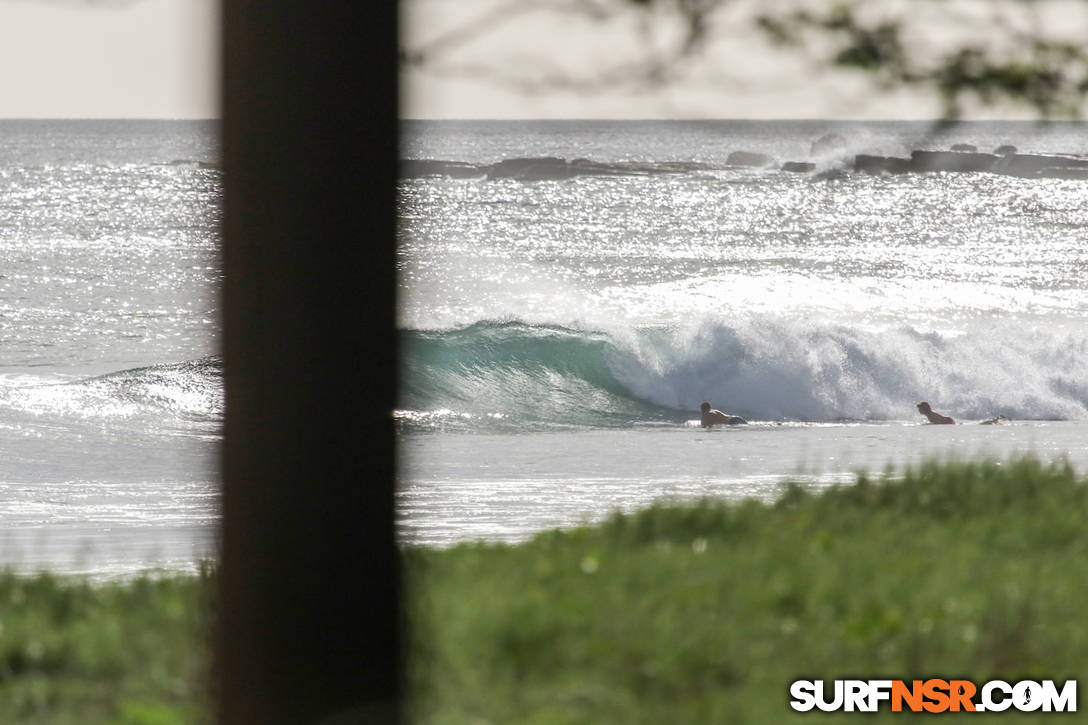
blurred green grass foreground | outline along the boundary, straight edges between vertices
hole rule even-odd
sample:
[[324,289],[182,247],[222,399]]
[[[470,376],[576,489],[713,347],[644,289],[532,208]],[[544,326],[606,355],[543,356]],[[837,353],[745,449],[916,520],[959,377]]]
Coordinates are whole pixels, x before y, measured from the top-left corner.
[[[1027,457],[1006,463],[939,463],[817,492],[786,483],[778,502],[660,504],[631,515],[616,515],[600,525],[545,533],[519,545],[467,544],[444,550],[410,548],[405,551],[409,723],[744,723],[872,721],[874,715],[794,713],[789,709],[789,684],[796,679],[874,679],[1067,680],[1088,673],[1088,481],[1064,464],[1046,465]],[[206,574],[97,585],[50,576],[0,575],[0,723],[99,723],[159,725],[210,722],[210,635],[214,619],[213,576]],[[1053,720],[1054,714],[1009,712],[981,719],[1011,718],[1019,723]],[[889,712],[886,703],[877,721],[911,722],[916,716]]]
[[[692,505],[658,505],[633,515],[617,515],[600,526],[544,534],[518,546],[463,545],[446,551],[411,550],[406,553],[413,629],[409,657],[412,720],[424,723],[738,723],[871,721],[874,715],[795,713],[789,708],[789,684],[796,679],[918,679],[954,677],[973,680],[1074,679],[1088,674],[1088,486],[1067,466],[1022,459],[1014,462],[933,464],[875,481],[861,475],[855,484],[814,493],[789,485],[776,504],[704,502]],[[890,712],[886,702],[877,720],[912,721],[917,716]],[[1055,716],[1004,713],[1021,724]]]

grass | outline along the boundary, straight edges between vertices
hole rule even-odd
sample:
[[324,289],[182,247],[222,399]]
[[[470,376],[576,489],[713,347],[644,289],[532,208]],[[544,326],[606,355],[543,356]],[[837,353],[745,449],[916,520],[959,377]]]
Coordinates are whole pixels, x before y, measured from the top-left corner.
[[[858,715],[796,715],[788,708],[788,685],[795,679],[962,677],[980,683],[990,679],[1072,679],[1088,674],[1088,486],[1068,467],[1024,459],[1003,465],[995,463],[928,465],[891,480],[860,478],[856,484],[815,494],[791,485],[775,505],[707,501],[685,505],[658,505],[633,515],[616,515],[602,525],[544,534],[518,546],[473,544],[446,550],[408,550],[406,556],[413,627],[409,661],[413,721],[424,723],[768,723],[817,718],[820,722],[857,721]],[[883,712],[876,720],[911,721],[913,716]],[[1005,715],[1025,724],[1034,718],[1018,713]]]
[[[788,484],[776,504],[708,502],[657,505],[632,515],[615,515],[602,525],[544,533],[521,545],[466,544],[447,550],[409,549],[404,552],[410,639],[407,655],[410,721],[421,723],[699,723],[858,722],[859,715],[794,714],[788,707],[788,684],[796,679],[955,677],[974,680],[1082,679],[1088,671],[1088,482],[1064,465],[1045,465],[1029,458],[1005,463],[937,464],[816,493]],[[98,585],[61,577],[0,575],[0,723],[163,725],[210,722],[208,640],[213,609],[210,573]],[[874,719],[911,723],[913,716],[884,711]],[[1004,716],[1022,724],[1049,717],[1011,712]]]
[[47,575],[27,577],[0,573],[0,723],[45,724],[177,725],[210,722],[208,693],[211,574],[137,579],[126,583],[90,584],[82,580]]

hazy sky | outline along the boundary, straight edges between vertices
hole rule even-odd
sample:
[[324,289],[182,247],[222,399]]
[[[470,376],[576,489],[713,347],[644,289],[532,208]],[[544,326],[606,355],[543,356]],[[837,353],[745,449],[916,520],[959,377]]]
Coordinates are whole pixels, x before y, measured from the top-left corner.
[[[830,49],[814,48],[808,56],[774,47],[754,25],[751,18],[769,9],[784,10],[806,2],[826,10],[832,0],[797,0],[769,3],[764,0],[730,0],[712,20],[708,46],[680,66],[674,80],[656,87],[626,83],[598,83],[593,79],[630,77],[623,69],[676,46],[677,26],[664,11],[651,16],[631,10],[598,19],[555,8],[578,6],[569,0],[402,0],[403,44],[410,50],[429,50],[429,62],[402,72],[402,116],[410,118],[779,118],[930,119],[939,116],[942,108],[935,93],[922,91],[877,92],[862,72],[829,70]],[[1043,27],[1081,42],[1088,37],[1088,4],[1082,0],[1053,0],[1043,3],[985,0],[871,0],[860,5],[862,14],[899,13],[914,20],[905,40],[912,46],[936,53],[968,42],[989,46],[1007,36],[999,26],[1027,31]],[[969,111],[965,117],[1002,118],[1033,118],[1032,110],[1020,106]],[[618,0],[597,0],[601,6]]]
[[0,0],[0,118],[206,118],[218,116],[218,0]]
[[[710,44],[666,84],[597,83],[602,77],[631,78],[622,69],[675,47],[677,27],[663,14],[647,22],[646,15],[628,11],[600,21],[553,9],[567,0],[402,0],[403,43],[409,50],[429,49],[431,62],[402,72],[402,117],[417,118],[933,118],[941,112],[934,94],[915,92],[876,93],[861,74],[829,71],[825,62],[772,48],[750,22],[765,0],[732,0],[714,20]],[[218,116],[218,0],[0,0],[0,117],[208,118]],[[923,36],[911,42],[941,44],[942,38],[965,28],[987,42],[987,17],[994,0],[946,0],[929,4],[911,0],[874,0],[863,5],[866,10],[901,5],[917,16],[928,8],[963,10],[963,21],[919,23]],[[1003,3],[1013,8],[1043,8],[1053,26],[1088,38],[1088,4],[1080,0],[1055,0],[1045,3]],[[457,32],[503,7],[516,9],[467,38]],[[981,117],[1032,117],[1025,108],[985,109]]]

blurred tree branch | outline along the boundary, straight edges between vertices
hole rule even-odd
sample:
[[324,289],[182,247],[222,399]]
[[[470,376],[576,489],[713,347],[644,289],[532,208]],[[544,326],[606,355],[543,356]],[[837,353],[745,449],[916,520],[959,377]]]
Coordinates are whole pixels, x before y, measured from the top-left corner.
[[[800,47],[813,43],[813,35],[832,40],[834,51],[824,60],[836,66],[868,72],[879,87],[912,86],[933,88],[940,96],[945,118],[955,119],[963,113],[964,103],[973,98],[987,107],[1004,99],[1029,105],[1043,117],[1080,117],[1088,86],[1088,58],[1082,46],[1085,36],[1073,40],[1048,37],[1037,15],[1041,4],[1016,0],[992,0],[985,26],[977,27],[978,18],[960,17],[956,1],[916,3],[908,13],[861,16],[862,4],[857,0],[834,3],[820,13],[805,9],[757,15],[755,22],[772,40],[784,47]],[[963,27],[962,38],[954,47],[935,51],[905,39],[916,19],[910,16],[921,4],[940,12],[949,24],[975,22],[975,28]],[[1015,9],[1019,18],[1011,19],[1004,11]]]
[[[709,45],[729,43],[731,37],[757,34],[784,53],[800,53],[818,70],[837,69],[863,73],[877,90],[888,91],[906,87],[931,91],[938,97],[944,118],[956,119],[973,106],[991,107],[1010,102],[1027,106],[1043,118],[1081,118],[1088,92],[1088,3],[1083,0],[983,0],[975,3],[958,0],[864,3],[859,0],[792,0],[771,5],[732,0],[514,0],[496,3],[490,10],[426,42],[401,50],[401,67],[420,66],[438,74],[470,76],[533,93],[549,89],[587,92],[663,85],[681,78],[700,60],[710,63]],[[589,69],[564,69],[560,63],[508,63],[497,57],[468,63],[451,60],[458,49],[480,43],[535,13],[559,14],[614,25],[626,21],[643,49],[635,56]],[[744,65],[750,58],[738,58],[727,66]],[[1043,15],[1060,16],[1048,24]]]
[[[496,5],[459,25],[412,48],[401,47],[400,60],[402,67],[425,66],[433,72],[448,76],[469,76],[532,93],[548,89],[592,92],[600,89],[660,85],[672,80],[683,61],[697,54],[708,38],[710,15],[730,0],[511,0]],[[519,72],[500,62],[452,63],[445,57],[462,47],[471,45],[504,31],[508,25],[533,14],[548,14],[578,17],[601,23],[635,20],[644,51],[639,58],[627,59],[584,73],[576,73],[558,68],[536,68],[534,73]],[[673,31],[665,45],[653,42],[653,35],[665,26]]]

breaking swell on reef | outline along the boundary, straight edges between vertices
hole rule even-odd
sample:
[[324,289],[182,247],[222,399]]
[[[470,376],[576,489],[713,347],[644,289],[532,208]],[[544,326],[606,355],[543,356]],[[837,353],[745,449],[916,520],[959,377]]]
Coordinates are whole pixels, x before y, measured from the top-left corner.
[[684,327],[650,327],[609,331],[515,321],[484,321],[454,329],[401,331],[402,378],[397,420],[408,429],[515,430],[581,427],[621,428],[644,424],[683,424],[695,417],[704,398],[750,420],[827,422],[913,420],[915,402],[932,397],[959,417],[981,419],[999,415],[1015,419],[1060,420],[1088,419],[1088,389],[1078,371],[1088,340],[1071,334],[1018,328],[1015,323],[991,322],[958,336],[920,332],[908,326],[878,331],[845,324],[817,324],[785,319],[760,318],[742,322],[704,321]]

